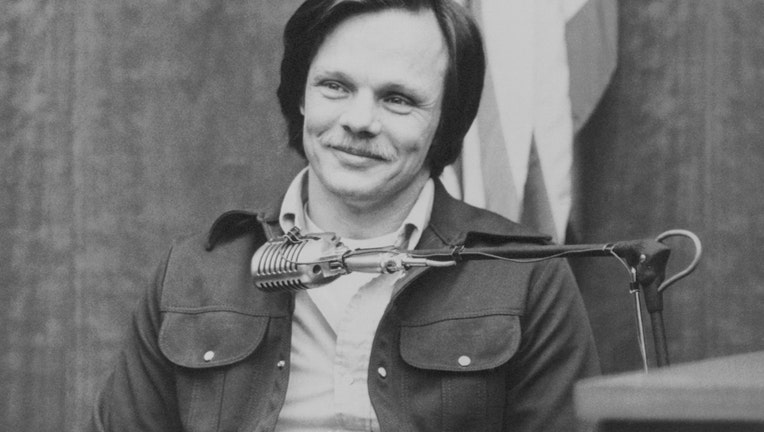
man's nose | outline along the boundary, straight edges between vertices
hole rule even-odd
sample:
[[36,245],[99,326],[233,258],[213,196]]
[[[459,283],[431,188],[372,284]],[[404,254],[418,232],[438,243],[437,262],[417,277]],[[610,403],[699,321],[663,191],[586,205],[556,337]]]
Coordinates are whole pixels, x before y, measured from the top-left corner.
[[340,118],[340,123],[345,130],[351,133],[367,137],[378,135],[381,131],[381,124],[378,117],[377,106],[374,96],[369,92],[359,91],[351,98],[351,103],[347,104],[346,109]]

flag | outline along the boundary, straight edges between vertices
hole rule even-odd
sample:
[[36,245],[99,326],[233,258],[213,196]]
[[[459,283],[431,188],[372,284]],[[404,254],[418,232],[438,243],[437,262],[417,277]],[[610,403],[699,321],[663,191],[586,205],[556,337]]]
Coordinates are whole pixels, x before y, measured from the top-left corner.
[[550,235],[558,242],[564,242],[571,206],[571,181],[573,137],[594,109],[606,87],[615,68],[617,33],[616,0],[468,0],[466,6],[471,8],[482,28],[487,58],[486,81],[478,117],[465,140],[463,154],[458,164],[445,172],[443,178],[450,192],[465,201],[522,222]]

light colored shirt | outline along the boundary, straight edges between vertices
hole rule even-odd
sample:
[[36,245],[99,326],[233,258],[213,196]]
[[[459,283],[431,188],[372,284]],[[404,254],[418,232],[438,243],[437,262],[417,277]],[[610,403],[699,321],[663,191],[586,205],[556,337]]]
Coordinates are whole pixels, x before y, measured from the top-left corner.
[[[376,274],[355,272],[343,276],[324,286],[297,293],[293,318],[290,363],[290,374],[285,403],[276,426],[276,432],[358,431],[379,431],[379,425],[368,394],[367,373],[372,343],[377,327],[393,293],[395,283],[404,273]],[[343,238],[342,242],[351,249],[396,245],[401,248],[413,248],[419,240],[422,231],[429,222],[434,195],[434,182],[430,179],[421,192],[415,204],[398,230],[376,238],[360,240]],[[281,228],[286,232],[295,225],[305,232],[324,232],[309,219],[304,200],[308,177],[306,168],[297,175],[287,190],[280,213]]]

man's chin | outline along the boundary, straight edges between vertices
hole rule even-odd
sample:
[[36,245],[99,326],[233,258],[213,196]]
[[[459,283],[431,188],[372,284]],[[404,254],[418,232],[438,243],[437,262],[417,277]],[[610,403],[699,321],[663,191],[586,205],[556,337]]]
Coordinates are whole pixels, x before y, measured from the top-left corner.
[[346,184],[332,185],[329,189],[335,196],[349,204],[352,203],[357,203],[372,202],[381,199],[381,187],[378,185],[375,186],[356,183],[354,184]]
[[372,202],[384,199],[388,181],[386,177],[379,177],[368,171],[360,170],[344,170],[341,172],[335,172],[324,178],[322,183],[326,191],[348,204],[353,203],[361,203]]

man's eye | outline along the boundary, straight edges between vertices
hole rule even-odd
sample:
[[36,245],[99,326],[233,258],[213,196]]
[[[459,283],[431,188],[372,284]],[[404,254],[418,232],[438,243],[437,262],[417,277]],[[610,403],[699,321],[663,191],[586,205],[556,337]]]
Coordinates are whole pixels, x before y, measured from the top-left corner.
[[345,87],[339,83],[334,81],[327,81],[322,83],[321,83],[320,87],[329,95],[337,96],[346,93]]
[[385,102],[391,111],[401,114],[407,114],[413,110],[414,104],[409,98],[403,96],[397,95],[386,97]]
[[411,101],[401,96],[392,96],[387,98],[387,102],[398,105],[412,105]]

